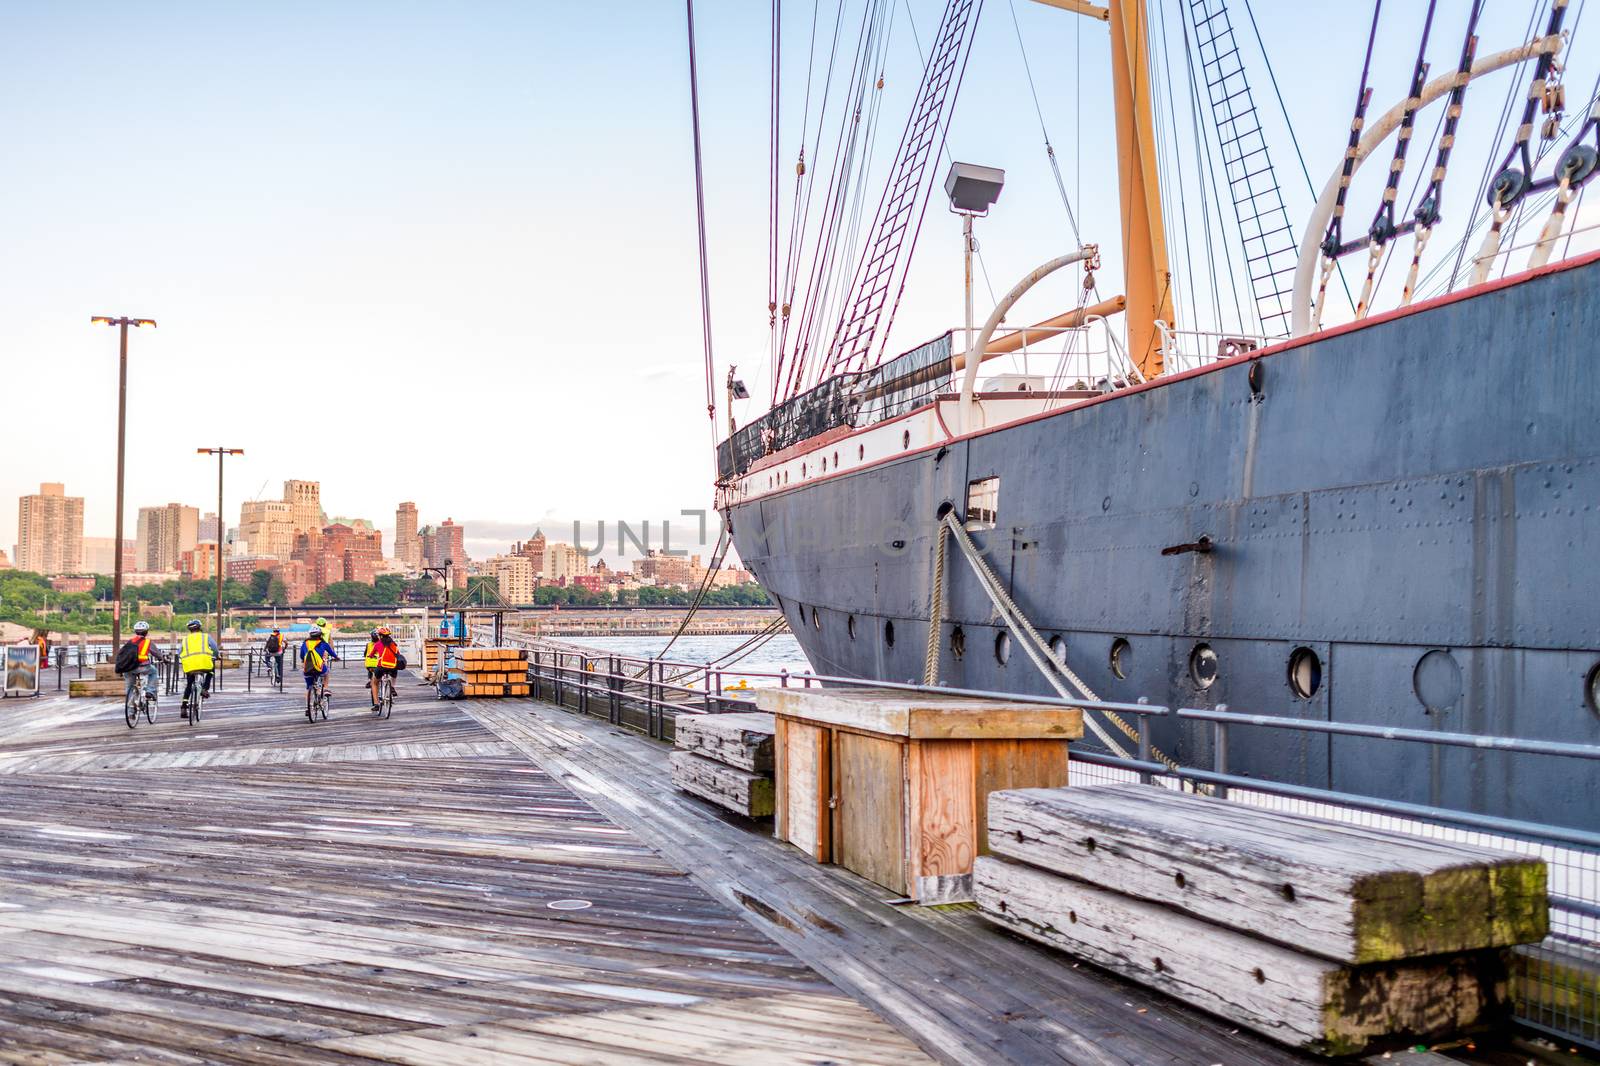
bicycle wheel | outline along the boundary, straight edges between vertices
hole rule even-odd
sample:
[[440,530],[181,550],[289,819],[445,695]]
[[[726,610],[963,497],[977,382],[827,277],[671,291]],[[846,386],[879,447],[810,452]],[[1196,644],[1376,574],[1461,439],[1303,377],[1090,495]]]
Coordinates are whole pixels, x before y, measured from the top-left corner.
[[328,720],[328,710],[330,699],[328,694],[325,690],[319,697],[318,704],[321,720]]
[[306,716],[309,722],[315,722],[315,703],[316,697],[314,689],[308,688],[306,692]]
[[391,716],[394,699],[394,693],[393,682],[391,678],[385,677],[380,684],[380,701],[381,717],[386,720]]
[[157,701],[153,693],[146,691],[143,696],[144,711],[147,722],[153,724],[156,720]]
[[125,720],[127,725],[130,729],[136,727],[138,719],[138,704],[136,701],[134,692],[125,694]]
[[197,681],[191,703],[189,723],[192,727],[200,720],[203,704],[205,699],[202,686]]

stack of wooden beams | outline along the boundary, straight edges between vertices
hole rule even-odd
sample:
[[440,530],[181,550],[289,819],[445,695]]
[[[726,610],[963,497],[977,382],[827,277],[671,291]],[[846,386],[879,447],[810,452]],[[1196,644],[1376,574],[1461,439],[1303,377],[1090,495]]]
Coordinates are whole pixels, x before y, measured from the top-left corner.
[[1542,940],[1549,929],[1545,863],[1522,855],[1327,821],[1138,784],[997,792],[990,796],[987,829],[992,856],[977,859],[974,895],[987,919],[1291,1045],[1326,1055],[1352,1054],[1386,1038],[1431,1039],[1496,1019],[1506,1001],[1507,946]]
[[474,648],[459,648],[455,653],[455,666],[461,670],[464,684],[464,696],[471,698],[526,696],[529,692],[526,650],[514,648]]
[[774,815],[774,720],[772,714],[752,713],[680,714],[675,720],[675,750],[671,756],[671,775],[675,787],[750,818],[765,818]]

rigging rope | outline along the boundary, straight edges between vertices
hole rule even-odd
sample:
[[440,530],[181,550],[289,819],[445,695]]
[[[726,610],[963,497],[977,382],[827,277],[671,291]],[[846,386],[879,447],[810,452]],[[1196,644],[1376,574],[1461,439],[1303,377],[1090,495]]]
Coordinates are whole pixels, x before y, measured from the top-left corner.
[[686,0],[695,182],[699,261],[701,310],[705,363],[705,382],[708,418],[710,422],[713,462],[715,466],[717,444],[713,346],[711,322],[704,186],[698,92],[693,0]]

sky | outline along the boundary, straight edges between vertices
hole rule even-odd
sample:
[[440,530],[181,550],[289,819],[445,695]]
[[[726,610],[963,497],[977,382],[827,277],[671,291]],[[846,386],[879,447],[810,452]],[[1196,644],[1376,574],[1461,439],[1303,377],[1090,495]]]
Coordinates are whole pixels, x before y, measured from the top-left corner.
[[[0,0],[0,234],[0,397],[0,547],[15,540],[15,497],[51,480],[86,498],[86,535],[110,536],[113,524],[117,334],[88,320],[101,313],[158,319],[129,338],[127,537],[139,506],[175,501],[214,510],[216,466],[197,446],[243,447],[226,472],[230,523],[242,498],[277,497],[284,478],[319,479],[328,514],[366,517],[392,532],[395,503],[414,499],[425,522],[466,522],[469,554],[481,557],[541,527],[566,540],[573,521],[675,522],[675,548],[712,501],[712,429],[705,412],[684,12],[677,2],[430,2],[331,0],[248,5],[146,0]],[[1040,111],[1085,239],[1103,245],[1102,293],[1121,291],[1105,26],[1021,0],[987,0],[945,157],[1005,167],[1008,184],[990,217],[980,220],[980,315],[1027,270],[1076,245],[1043,146]],[[769,6],[749,0],[703,0],[696,7],[717,382],[731,362],[766,397]],[[1371,10],[1334,19],[1318,6],[1256,0],[1254,11],[1313,182],[1319,187],[1341,158]],[[960,324],[960,225],[935,196],[889,347],[892,354]],[[894,148],[942,3],[896,0],[890,8],[877,174]],[[814,4],[784,3],[782,200],[791,196]],[[1251,36],[1244,40],[1295,232],[1312,200]],[[1414,59],[1423,6],[1387,14],[1373,66],[1376,101],[1400,99]],[[1472,199],[1509,77],[1482,88],[1485,134],[1459,148],[1463,202]],[[1520,41],[1531,8],[1489,0],[1482,52]],[[1033,321],[1076,305],[1078,278],[1061,275],[1032,294],[1013,318]],[[1466,4],[1444,4],[1428,51],[1437,74],[1455,63]],[[1574,114],[1586,109],[1594,63],[1568,72]],[[818,3],[816,101],[834,4]],[[1168,0],[1152,14],[1175,35],[1188,4]],[[741,422],[761,413],[755,400],[734,410]],[[844,0],[846,27],[865,0]],[[1372,199],[1352,211],[1364,230]],[[1194,186],[1177,198],[1196,211]]]

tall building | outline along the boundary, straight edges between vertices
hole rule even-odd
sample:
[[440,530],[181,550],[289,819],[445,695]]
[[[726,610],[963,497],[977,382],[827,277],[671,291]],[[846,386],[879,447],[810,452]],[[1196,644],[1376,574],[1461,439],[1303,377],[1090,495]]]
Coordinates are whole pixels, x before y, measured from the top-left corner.
[[456,524],[449,518],[442,523],[429,529],[423,539],[424,559],[428,566],[443,567],[447,559],[457,571],[464,573],[468,559],[464,547],[464,527]]
[[394,557],[404,565],[413,569],[420,567],[422,563],[421,543],[418,533],[418,513],[414,502],[407,501],[399,504],[396,511],[396,530],[394,546]]
[[200,580],[214,579],[217,575],[218,559],[218,543],[214,540],[205,539],[197,541],[193,549],[181,553],[179,569],[181,573],[190,578]]
[[555,542],[546,544],[541,575],[542,579],[547,582],[562,584],[568,584],[571,578],[589,573],[588,557],[582,550],[570,544]]
[[705,570],[701,563],[700,556],[670,556],[651,549],[645,558],[632,561],[633,574],[641,580],[650,581],[659,586],[697,587],[704,579]]
[[[86,537],[82,539],[83,557],[82,569],[89,574],[114,574],[116,565],[116,542],[114,537]],[[122,562],[124,572],[138,569],[136,558],[136,541],[132,539],[124,539],[122,543]]]
[[15,547],[15,565],[18,569],[49,575],[74,572],[82,567],[83,497],[66,497],[62,483],[42,483],[38,494],[26,495],[19,498],[18,525],[18,541]]
[[535,576],[542,576],[544,572],[544,558],[547,545],[547,539],[541,529],[536,528],[533,536],[527,542],[518,542],[512,546],[512,554],[521,555],[530,559],[533,563]]
[[490,557],[485,563],[483,572],[495,579],[499,595],[506,603],[515,605],[530,604],[534,602],[537,582],[532,559],[525,555],[513,554]]
[[382,568],[383,562],[380,532],[373,530],[359,530],[338,522],[325,528],[296,535],[293,560],[305,566],[309,583],[319,589],[338,581],[354,581],[370,585]]
[[173,572],[179,570],[183,553],[192,551],[199,539],[199,509],[174,503],[159,506],[139,508],[135,552],[136,569],[145,572]]
[[283,500],[291,505],[292,530],[295,535],[313,531],[320,531],[323,525],[323,514],[320,498],[320,483],[315,481],[286,480],[283,489]]
[[286,562],[293,552],[295,534],[293,504],[285,500],[253,500],[242,503],[238,538],[244,545],[243,550],[250,554],[272,557]]
[[200,520],[197,532],[198,540],[203,541],[208,540],[221,543],[223,539],[222,523],[218,515],[207,511]]

